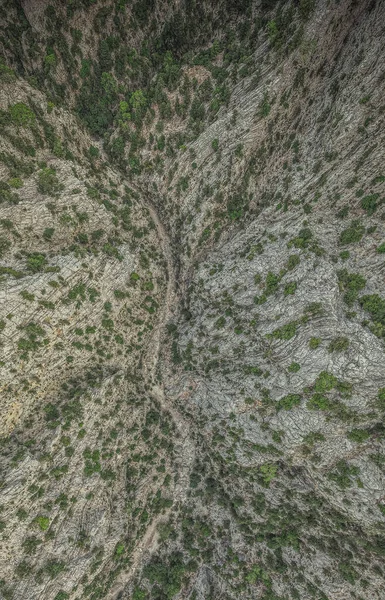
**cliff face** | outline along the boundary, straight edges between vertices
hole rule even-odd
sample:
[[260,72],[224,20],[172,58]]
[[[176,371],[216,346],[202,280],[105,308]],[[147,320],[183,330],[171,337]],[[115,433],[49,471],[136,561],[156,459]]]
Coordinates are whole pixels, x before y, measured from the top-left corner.
[[1,376],[0,597],[37,600],[124,599],[355,599],[384,598],[385,508],[384,473],[385,340],[384,5],[381,1],[163,2],[159,0],[58,2],[9,0],[0,6],[0,210]]

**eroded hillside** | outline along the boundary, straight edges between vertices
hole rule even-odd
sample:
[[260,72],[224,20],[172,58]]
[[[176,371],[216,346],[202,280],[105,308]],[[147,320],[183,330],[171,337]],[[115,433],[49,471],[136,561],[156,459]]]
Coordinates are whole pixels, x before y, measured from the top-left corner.
[[160,0],[59,2],[44,0],[6,0],[0,6],[0,222],[1,366],[0,597],[21,600],[173,599],[360,600],[384,597],[385,513],[384,428],[385,394],[385,178],[384,165],[385,11],[381,0],[167,2]]

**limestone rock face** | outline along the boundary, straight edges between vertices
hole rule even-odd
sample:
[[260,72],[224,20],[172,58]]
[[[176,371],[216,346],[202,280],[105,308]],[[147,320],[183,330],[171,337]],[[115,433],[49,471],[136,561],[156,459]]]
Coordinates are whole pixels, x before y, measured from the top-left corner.
[[0,443],[0,598],[20,600],[203,600],[380,599],[384,598],[385,512],[385,250],[384,3],[379,0],[261,0],[184,2],[88,0],[64,3],[54,0],[4,0],[0,7]]

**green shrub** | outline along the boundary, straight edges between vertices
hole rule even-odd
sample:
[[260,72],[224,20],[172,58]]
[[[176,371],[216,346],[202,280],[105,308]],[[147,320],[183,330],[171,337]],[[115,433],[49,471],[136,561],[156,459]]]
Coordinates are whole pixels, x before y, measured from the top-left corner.
[[377,253],[385,253],[385,242],[382,243],[382,244],[377,247]]
[[264,118],[268,116],[271,110],[271,106],[269,102],[268,92],[265,92],[262,101],[260,105],[260,109],[259,109],[261,118]]
[[316,443],[318,442],[325,441],[325,439],[326,439],[324,435],[318,432],[310,432],[310,433],[304,436],[303,441],[305,444],[312,446]]
[[302,228],[299,232],[297,237],[291,239],[288,243],[288,248],[294,247],[300,249],[304,249],[308,248],[311,241],[312,241],[313,235],[309,228]]
[[219,329],[224,327],[226,323],[226,318],[224,316],[220,316],[222,317],[218,318],[214,325],[216,329]]
[[130,281],[135,283],[135,282],[139,280],[140,278],[139,274],[135,273],[137,272],[132,272],[130,275]]
[[96,147],[92,145],[91,144],[88,150],[88,153],[91,159],[100,157],[99,156],[99,149]]
[[15,72],[4,63],[3,59],[0,59],[0,80],[3,82],[11,82],[15,80],[16,78]]
[[56,175],[56,170],[53,168],[44,167],[38,174],[38,180],[37,184],[38,190],[41,194],[46,195],[53,195],[62,190],[64,186],[60,183]]
[[340,562],[338,566],[339,571],[342,577],[352,585],[355,585],[356,581],[356,578],[360,577],[359,576],[359,575],[355,569],[351,565],[346,563]]
[[279,286],[280,276],[275,274],[271,272],[268,272],[267,277],[266,275],[265,289],[264,293],[266,296],[274,294],[278,289]]
[[52,579],[58,576],[65,568],[65,563],[62,561],[51,559],[46,562],[44,569],[48,576]]
[[296,334],[297,332],[297,322],[293,321],[275,330],[271,335],[271,337],[278,339],[285,340],[289,340],[293,338]]
[[297,394],[289,394],[280,399],[277,404],[277,410],[283,409],[285,410],[289,410],[294,407],[299,405],[300,404],[302,399],[301,395]]
[[17,518],[21,521],[25,521],[28,516],[28,512],[24,509],[23,508],[19,508],[16,513]]
[[35,115],[33,111],[24,103],[16,103],[14,106],[10,106],[9,110],[10,114],[12,120],[16,125],[25,127],[31,125],[35,122]]
[[27,325],[20,328],[25,332],[27,338],[20,338],[17,345],[21,353],[20,357],[23,359],[28,359],[29,353],[36,350],[43,345],[39,338],[45,334],[45,330],[40,326],[32,322]]
[[123,543],[118,543],[115,549],[115,557],[119,557],[124,553],[125,549],[125,547]]
[[146,600],[147,595],[146,593],[143,589],[136,586],[133,591],[133,593],[132,600]]
[[382,408],[384,409],[385,407],[385,387],[378,389],[378,405]]
[[50,521],[48,517],[43,516],[39,516],[35,518],[35,521],[38,526],[39,526],[42,531],[46,531],[49,527],[49,523]]
[[305,315],[309,315],[313,317],[317,316],[322,315],[324,314],[324,310],[323,306],[321,302],[311,302],[305,306],[304,311]]
[[46,241],[50,241],[52,238],[55,231],[55,229],[53,228],[46,228],[43,233],[43,237]]
[[367,431],[368,430],[356,428],[347,433],[347,435],[348,439],[355,442],[360,443],[365,442],[370,436],[369,432]]
[[54,404],[50,403],[48,403],[44,408],[45,416],[45,420],[49,422],[50,421],[55,421],[60,417],[60,413],[58,409]]
[[186,568],[183,562],[183,555],[179,552],[173,552],[168,558],[167,562],[161,560],[157,557],[152,559],[143,569],[143,576],[152,583],[157,582],[163,592],[162,596],[171,600],[180,590],[182,585],[182,578]]
[[369,214],[367,215],[371,215],[377,210],[378,206],[378,205],[377,201],[379,197],[379,193],[375,193],[366,196],[361,199],[361,207]]
[[300,0],[299,3],[299,11],[300,15],[303,20],[307,20],[311,14],[315,7],[315,0]]
[[21,189],[19,188],[23,187],[23,181],[18,177],[12,177],[8,182],[9,186],[16,189]]
[[339,240],[340,245],[345,245],[359,242],[362,238],[365,232],[365,228],[357,219],[351,222],[349,227],[341,232]]
[[374,321],[380,324],[385,326],[385,300],[376,294],[362,296],[359,300],[359,302],[364,310],[368,312],[371,316]]
[[25,539],[22,544],[23,549],[26,553],[31,555],[35,554],[38,547],[42,542],[42,541],[35,536],[30,536]]
[[34,294],[30,293],[26,290],[22,290],[20,293],[20,296],[24,299],[30,301],[34,301],[35,297]]
[[321,339],[316,337],[311,337],[309,341],[309,345],[310,349],[316,349],[320,346],[321,342]]
[[328,473],[328,478],[332,481],[336,483],[341,489],[346,489],[352,486],[353,482],[351,477],[357,477],[360,471],[359,467],[349,465],[345,460],[341,460],[336,464],[336,468],[332,472]]
[[290,372],[295,373],[299,371],[301,367],[299,363],[295,362],[293,362],[289,365],[288,370]]
[[345,337],[341,336],[342,337],[337,337],[332,340],[329,345],[328,348],[329,353],[336,352],[342,352],[348,349],[349,345],[349,339]]
[[322,371],[317,378],[314,385],[314,388],[316,392],[322,393],[326,391],[329,391],[336,387],[338,383],[338,379],[332,374],[327,371]]
[[67,600],[70,598],[69,594],[62,590],[60,590],[56,595],[54,598],[54,600]]
[[6,252],[10,249],[11,245],[11,242],[6,238],[2,236],[0,236],[0,258],[2,258]]
[[267,464],[267,463],[260,466],[259,470],[262,476],[264,484],[269,487],[270,482],[276,477],[278,469],[278,466],[274,464]]
[[27,267],[30,272],[35,273],[42,271],[47,262],[45,255],[40,253],[33,253],[28,256],[27,261]]
[[358,297],[358,292],[365,288],[366,284],[366,279],[362,275],[355,273],[350,273],[345,269],[338,271],[337,275],[339,280],[340,288],[345,291],[344,297],[343,298],[346,303],[350,306],[354,304]]
[[300,262],[300,256],[296,254],[289,256],[286,266],[288,270],[293,270]]
[[291,295],[293,295],[295,292],[297,288],[297,283],[293,281],[291,281],[286,284],[284,288],[284,296]]
[[7,203],[15,205],[19,203],[20,199],[17,193],[13,192],[10,188],[10,185],[4,182],[0,181],[0,204],[3,203]]
[[320,393],[315,393],[308,401],[306,406],[311,410],[331,410],[333,406],[330,400],[325,396]]

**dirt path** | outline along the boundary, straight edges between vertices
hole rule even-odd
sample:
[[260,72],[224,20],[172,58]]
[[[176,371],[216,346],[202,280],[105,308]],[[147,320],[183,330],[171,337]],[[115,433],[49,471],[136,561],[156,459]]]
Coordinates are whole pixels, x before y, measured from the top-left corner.
[[174,504],[162,514],[155,517],[148,527],[144,535],[133,551],[131,558],[131,565],[128,571],[120,574],[106,597],[106,600],[117,600],[117,598],[125,598],[124,592],[125,586],[129,584],[136,572],[147,558],[156,550],[158,543],[157,527],[162,522],[166,522],[176,503],[183,503],[186,499],[186,494],[189,483],[189,476],[195,453],[194,445],[190,438],[189,425],[175,408],[171,400],[166,397],[163,385],[154,383],[162,344],[165,333],[165,326],[171,318],[177,304],[176,280],[170,240],[154,206],[147,201],[144,205],[148,210],[157,230],[159,242],[165,259],[168,279],[164,301],[160,311],[158,322],[151,339],[143,368],[145,380],[152,383],[152,388],[149,394],[158,401],[162,409],[169,412],[175,424],[178,435],[175,449],[177,454],[178,480],[173,491]]

